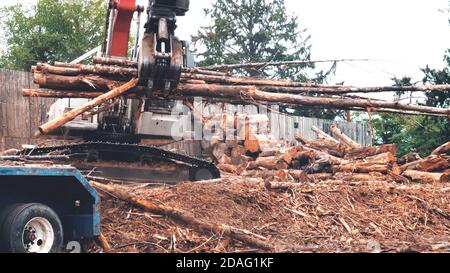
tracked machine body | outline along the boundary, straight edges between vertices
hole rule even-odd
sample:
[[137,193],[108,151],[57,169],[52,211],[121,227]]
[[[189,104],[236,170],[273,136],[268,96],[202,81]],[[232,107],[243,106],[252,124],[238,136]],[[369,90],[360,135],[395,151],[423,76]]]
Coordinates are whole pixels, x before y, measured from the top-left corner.
[[[144,101],[123,99],[108,110],[88,118],[82,117],[67,124],[64,129],[66,133],[83,138],[82,142],[67,145],[29,149],[21,152],[28,157],[51,155],[64,155],[64,163],[69,163],[87,172],[92,176],[98,176],[122,180],[144,182],[151,181],[174,182],[188,180],[194,181],[221,177],[216,165],[204,160],[173,152],[151,145],[153,143],[169,142],[173,138],[183,138],[183,130],[173,130],[174,127],[183,127],[183,110],[173,101],[157,102],[149,100]],[[145,87],[148,92],[161,91],[168,94],[176,88],[180,80],[182,68],[189,65],[187,43],[178,39],[175,34],[177,16],[184,16],[189,9],[189,0],[150,0],[146,12],[146,21],[142,39],[140,38],[142,30],[141,21],[145,8],[136,4],[136,0],[111,0],[108,6],[104,42],[102,46],[102,57],[119,62],[130,60],[138,64],[139,85]],[[82,102],[72,99],[62,99],[52,107],[49,118],[56,116]],[[136,41],[129,58],[129,41],[131,25],[135,14],[137,25]]]

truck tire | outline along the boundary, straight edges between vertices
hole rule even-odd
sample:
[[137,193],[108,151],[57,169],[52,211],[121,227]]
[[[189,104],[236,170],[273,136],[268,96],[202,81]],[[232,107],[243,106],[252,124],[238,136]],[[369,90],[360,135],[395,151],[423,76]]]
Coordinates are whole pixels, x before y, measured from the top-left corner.
[[1,226],[0,233],[0,248],[2,252],[13,253],[55,253],[60,252],[63,242],[63,230],[61,222],[57,214],[49,207],[42,204],[32,203],[26,204],[15,204],[2,211],[0,222]]

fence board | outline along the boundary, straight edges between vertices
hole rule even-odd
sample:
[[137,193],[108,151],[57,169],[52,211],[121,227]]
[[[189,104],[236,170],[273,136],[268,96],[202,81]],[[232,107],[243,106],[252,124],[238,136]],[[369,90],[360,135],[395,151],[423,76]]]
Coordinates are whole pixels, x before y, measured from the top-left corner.
[[32,82],[31,74],[27,72],[0,69],[0,151],[11,148],[20,147],[21,144],[37,144],[39,141],[33,138],[34,131],[39,125],[46,120],[46,114],[55,99],[43,98],[27,98],[23,97],[21,92],[23,88],[32,88],[36,87]]

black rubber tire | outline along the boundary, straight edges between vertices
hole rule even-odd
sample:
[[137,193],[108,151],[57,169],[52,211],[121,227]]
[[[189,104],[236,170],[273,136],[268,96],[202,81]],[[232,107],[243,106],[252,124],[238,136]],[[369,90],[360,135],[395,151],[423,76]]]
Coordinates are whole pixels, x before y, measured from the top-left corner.
[[51,224],[54,235],[54,240],[49,253],[57,253],[61,251],[63,240],[63,230],[61,222],[57,214],[49,207],[45,205],[36,203],[30,203],[26,204],[15,204],[10,206],[2,211],[0,221],[0,248],[1,252],[10,253],[27,253],[27,251],[23,245],[22,240],[22,235],[26,224],[32,219],[38,217],[44,218]]

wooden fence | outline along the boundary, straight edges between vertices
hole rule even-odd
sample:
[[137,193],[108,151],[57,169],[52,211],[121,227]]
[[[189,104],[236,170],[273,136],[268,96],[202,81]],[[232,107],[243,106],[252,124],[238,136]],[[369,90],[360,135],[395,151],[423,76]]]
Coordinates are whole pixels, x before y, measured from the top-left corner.
[[20,147],[21,144],[37,144],[37,140],[33,138],[35,131],[41,123],[46,121],[46,115],[54,99],[42,98],[23,98],[21,90],[24,88],[35,88],[30,73],[26,72],[0,69],[0,151],[15,147]]

